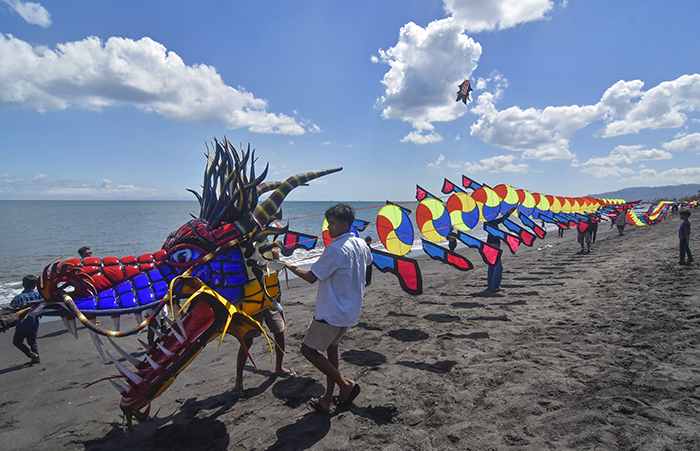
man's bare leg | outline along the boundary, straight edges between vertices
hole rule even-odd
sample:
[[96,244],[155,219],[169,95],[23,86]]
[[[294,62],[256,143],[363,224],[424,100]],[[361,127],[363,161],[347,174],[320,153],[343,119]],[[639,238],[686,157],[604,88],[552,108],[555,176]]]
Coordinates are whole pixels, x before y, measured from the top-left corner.
[[[318,369],[327,376],[327,388],[322,398],[318,401],[326,411],[330,411],[333,391],[336,384],[339,386],[340,392],[339,400],[347,399],[355,385],[355,382],[342,376],[338,370],[338,347],[331,345],[327,351],[329,358],[325,357],[316,350],[311,348],[302,343],[301,351],[302,355]],[[334,364],[330,359],[334,359]]]

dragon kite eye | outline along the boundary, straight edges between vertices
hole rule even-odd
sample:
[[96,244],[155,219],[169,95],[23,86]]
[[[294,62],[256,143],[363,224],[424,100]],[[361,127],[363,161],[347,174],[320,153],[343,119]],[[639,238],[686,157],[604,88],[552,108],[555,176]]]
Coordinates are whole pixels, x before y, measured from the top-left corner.
[[195,248],[189,247],[179,247],[181,248],[173,249],[168,258],[171,263],[178,265],[185,264],[193,262],[197,260],[203,255],[201,251]]

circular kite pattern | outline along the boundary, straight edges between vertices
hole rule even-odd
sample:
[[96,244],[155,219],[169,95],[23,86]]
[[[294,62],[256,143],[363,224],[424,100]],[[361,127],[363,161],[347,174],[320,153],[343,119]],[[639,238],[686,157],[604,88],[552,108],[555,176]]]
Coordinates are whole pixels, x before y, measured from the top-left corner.
[[[333,240],[333,238],[331,238],[330,233],[328,227],[328,221],[324,217],[324,221],[322,227],[322,234],[324,245],[324,246],[328,246]],[[350,228],[350,232],[352,232],[357,238],[359,235],[354,224],[352,224]]]
[[509,185],[502,184],[497,186],[492,190],[500,197],[501,201],[501,211],[505,212],[518,205],[519,201],[519,197],[517,191]]
[[457,229],[463,231],[467,231],[473,229],[478,223],[480,217],[480,213],[477,205],[473,198],[467,194],[462,192],[456,192],[450,196],[446,204],[446,207],[450,217],[452,225]]
[[534,192],[533,195],[537,201],[536,209],[535,210],[538,215],[543,213],[547,213],[550,212],[550,202],[545,195],[537,194],[536,197]]
[[517,192],[519,200],[518,211],[519,215],[524,215],[529,217],[533,215],[535,208],[537,204],[533,196],[529,191],[520,189]]
[[545,196],[549,203],[549,210],[553,213],[558,213],[562,212],[562,209],[565,202],[565,198],[563,197],[557,197],[549,195]]
[[397,255],[405,255],[411,250],[413,243],[414,231],[413,226],[407,213],[405,210],[396,205],[389,204],[381,208],[378,213],[376,227],[380,240],[386,249],[390,252]]
[[500,212],[501,198],[494,191],[494,190],[485,186],[483,186],[472,193],[472,197],[477,203],[481,212],[480,219],[485,222],[487,222],[496,219]]
[[429,240],[435,242],[439,242],[445,240],[451,229],[450,217],[444,205],[439,199],[433,198],[426,198],[420,202],[416,210],[416,220],[418,227],[423,235]]

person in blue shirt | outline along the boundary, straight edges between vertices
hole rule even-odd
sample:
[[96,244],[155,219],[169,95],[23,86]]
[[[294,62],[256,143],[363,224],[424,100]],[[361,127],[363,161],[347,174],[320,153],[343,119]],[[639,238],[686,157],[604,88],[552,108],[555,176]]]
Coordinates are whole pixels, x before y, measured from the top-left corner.
[[[13,340],[13,344],[29,358],[32,359],[27,363],[31,365],[40,363],[40,358],[38,353],[37,336],[39,322],[39,318],[34,316],[26,316],[21,322],[16,325]],[[27,307],[34,301],[40,300],[42,296],[34,289],[37,285],[37,276],[29,275],[23,278],[22,283],[24,290],[11,301],[10,307],[21,309]],[[27,345],[23,344],[26,339]]]

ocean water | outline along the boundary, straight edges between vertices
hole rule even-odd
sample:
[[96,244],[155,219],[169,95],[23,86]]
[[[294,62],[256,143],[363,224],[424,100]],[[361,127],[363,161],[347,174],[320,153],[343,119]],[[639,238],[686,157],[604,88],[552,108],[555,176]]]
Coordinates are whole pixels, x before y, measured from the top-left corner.
[[[159,251],[167,236],[200,212],[197,201],[0,201],[0,306],[7,305],[15,295],[21,292],[21,278],[28,274],[39,275],[45,267],[57,259],[77,257],[77,249],[85,245],[90,247],[95,257],[139,255]],[[337,202],[315,202],[285,201],[282,206],[283,226],[289,225],[290,230],[319,237],[316,248],[309,251],[297,249],[292,256],[281,258],[301,266],[310,266],[323,251],[322,227],[325,210]],[[373,247],[384,249],[378,238],[375,224],[378,212],[387,203],[379,202],[347,202],[356,209],[356,218],[370,222],[369,226],[358,235],[363,238],[370,236],[373,240]],[[406,255],[412,257],[424,255],[418,235],[414,240],[413,250]],[[486,233],[479,226],[469,234],[485,240]],[[403,207],[415,212],[418,202],[407,202]],[[547,231],[557,230],[555,225],[547,224]],[[415,214],[410,214],[416,233]],[[458,242],[458,249],[464,246]]]
[[[0,201],[0,305],[7,305],[15,295],[22,291],[21,280],[24,275],[30,274],[39,275],[44,268],[58,258],[64,259],[78,256],[77,249],[85,245],[89,246],[95,257],[139,255],[158,251],[169,234],[191,219],[190,213],[198,216],[199,206],[196,201]],[[282,207],[284,219],[282,225],[289,223],[290,230],[321,237],[325,209],[337,202],[303,202],[285,201]],[[374,223],[383,202],[347,202],[356,208],[356,217]],[[284,259],[309,264],[323,251],[323,242],[320,238],[315,250],[309,251],[297,250],[292,256]],[[376,228],[371,224],[360,236],[371,236],[377,241]]]

